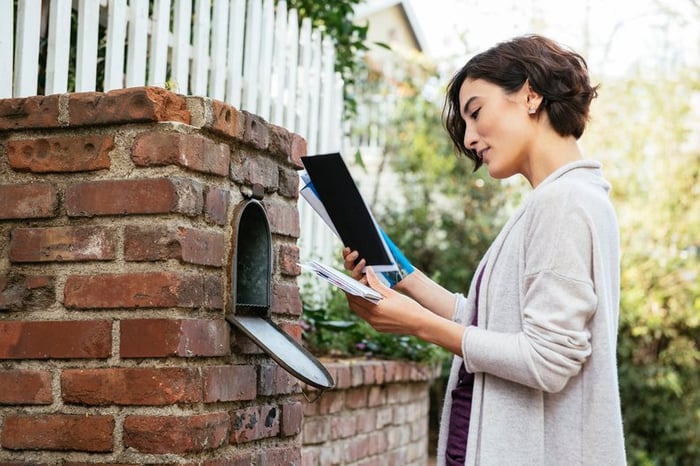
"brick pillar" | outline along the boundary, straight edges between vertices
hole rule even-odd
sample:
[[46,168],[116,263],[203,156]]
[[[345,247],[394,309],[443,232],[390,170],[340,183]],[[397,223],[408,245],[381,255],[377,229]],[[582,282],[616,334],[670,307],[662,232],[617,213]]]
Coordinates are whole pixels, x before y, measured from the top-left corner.
[[228,265],[232,253],[231,224],[234,209],[256,185],[263,185],[273,244],[272,318],[299,341],[301,304],[296,282],[299,226],[297,203],[299,157],[306,152],[304,139],[221,102],[195,97],[185,97],[157,88],[135,88],[104,93],[83,93],[0,100],[0,464],[113,463],[127,464],[172,463],[197,465],[300,464],[301,386],[243,335],[231,330],[224,317],[229,301]]

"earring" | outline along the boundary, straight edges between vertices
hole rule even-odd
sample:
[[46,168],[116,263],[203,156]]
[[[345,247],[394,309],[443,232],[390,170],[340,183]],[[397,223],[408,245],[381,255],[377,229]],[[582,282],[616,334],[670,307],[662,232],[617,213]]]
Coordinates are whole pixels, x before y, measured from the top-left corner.
[[531,116],[532,115],[536,113],[536,109],[537,108],[531,107],[528,112]]

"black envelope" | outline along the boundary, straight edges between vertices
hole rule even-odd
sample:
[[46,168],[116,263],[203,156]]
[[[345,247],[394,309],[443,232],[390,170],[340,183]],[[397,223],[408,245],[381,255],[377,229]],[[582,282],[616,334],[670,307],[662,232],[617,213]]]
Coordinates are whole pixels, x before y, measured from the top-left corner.
[[301,157],[302,162],[311,181],[316,193],[342,242],[353,250],[359,251],[361,257],[365,259],[368,266],[379,272],[397,270],[386,245],[383,240],[373,216],[358,189],[340,153],[332,153]]

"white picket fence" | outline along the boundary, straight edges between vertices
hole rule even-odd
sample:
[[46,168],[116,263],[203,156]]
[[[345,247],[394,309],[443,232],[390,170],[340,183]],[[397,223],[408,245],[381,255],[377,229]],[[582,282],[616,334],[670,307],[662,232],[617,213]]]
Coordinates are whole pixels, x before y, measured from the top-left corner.
[[[20,0],[15,8],[13,0],[0,0],[0,98],[33,96],[38,94],[41,40],[46,39],[46,63],[43,69],[44,94],[105,90],[145,85],[167,87],[184,94],[211,97],[260,116],[306,138],[309,154],[343,151],[343,80],[334,70],[335,50],[332,40],[313,29],[308,18],[303,19],[300,28],[296,9],[287,9],[286,1],[259,0],[67,0]],[[300,246],[302,258],[313,257],[330,262],[339,246],[327,228],[301,199],[299,204],[302,228]],[[74,83],[69,87],[71,12],[77,9],[77,28]],[[104,59],[104,81],[97,83],[99,25],[106,27],[106,50]]]

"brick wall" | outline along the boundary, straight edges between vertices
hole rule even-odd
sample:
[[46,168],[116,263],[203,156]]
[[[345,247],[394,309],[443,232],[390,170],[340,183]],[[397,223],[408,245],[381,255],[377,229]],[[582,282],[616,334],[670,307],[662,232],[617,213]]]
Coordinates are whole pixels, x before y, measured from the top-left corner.
[[440,371],[407,362],[354,360],[350,361],[323,362],[337,383],[334,388],[323,393],[319,399],[313,402],[316,393],[309,388],[311,402],[304,402],[302,466],[344,465],[349,466],[425,466],[428,462],[428,440],[429,385]]
[[155,88],[135,88],[104,93],[83,93],[0,100],[0,464],[131,464],[160,463],[201,465],[300,464],[302,408],[299,383],[241,334],[231,330],[224,317],[229,302],[227,272],[232,251],[231,222],[234,208],[255,188],[262,186],[273,239],[272,316],[286,331],[299,340],[301,305],[296,283],[299,227],[297,203],[299,157],[307,150],[303,139],[256,117],[214,100],[183,96]]

